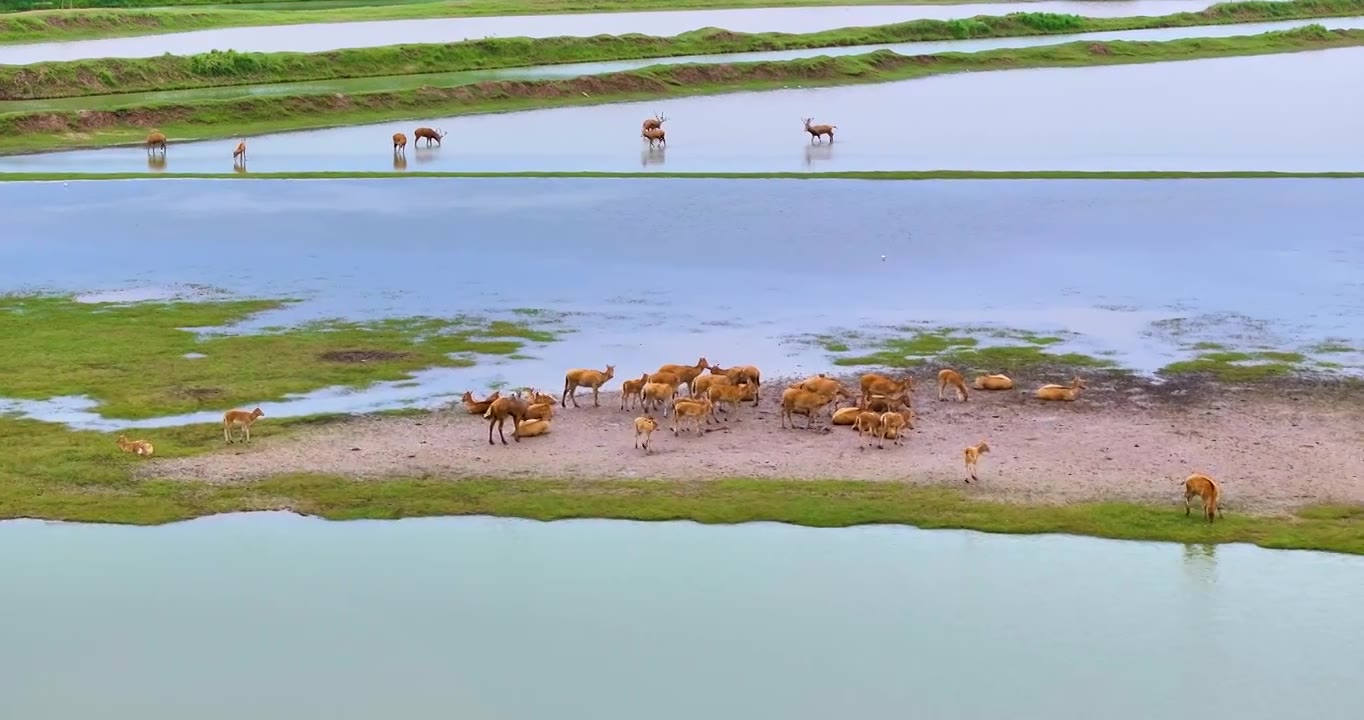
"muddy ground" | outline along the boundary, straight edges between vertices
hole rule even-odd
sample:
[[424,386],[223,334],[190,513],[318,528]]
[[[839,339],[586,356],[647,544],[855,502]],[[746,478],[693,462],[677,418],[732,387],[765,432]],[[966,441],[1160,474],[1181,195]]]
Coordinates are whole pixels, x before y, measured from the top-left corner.
[[[603,392],[601,408],[592,408],[590,392],[581,397],[582,408],[557,409],[549,434],[515,443],[507,426],[508,446],[488,446],[488,423],[458,407],[422,415],[356,417],[284,437],[257,440],[210,455],[148,463],[146,475],[229,484],[286,472],[319,472],[373,480],[388,477],[441,477],[703,479],[729,477],[872,480],[961,487],[981,497],[1024,502],[1066,502],[1095,499],[1180,502],[1183,478],[1191,471],[1207,472],[1222,481],[1225,508],[1275,513],[1313,502],[1364,503],[1364,384],[1302,381],[1260,386],[1231,386],[1188,378],[1161,383],[1119,374],[1085,376],[1089,389],[1074,403],[1037,401],[1023,391],[972,392],[968,402],[938,401],[929,373],[920,373],[914,396],[916,426],[902,446],[864,449],[851,429],[830,426],[826,415],[819,430],[782,429],[778,402],[785,379],[766,380],[758,406],[744,405],[735,418],[701,435],[656,432],[653,455],[634,448],[633,421],[640,411],[621,411],[618,392]],[[964,485],[962,447],[986,438],[993,450],[981,460],[979,481]],[[1068,373],[1016,378],[1018,388],[1031,389],[1045,382],[1066,382]]]

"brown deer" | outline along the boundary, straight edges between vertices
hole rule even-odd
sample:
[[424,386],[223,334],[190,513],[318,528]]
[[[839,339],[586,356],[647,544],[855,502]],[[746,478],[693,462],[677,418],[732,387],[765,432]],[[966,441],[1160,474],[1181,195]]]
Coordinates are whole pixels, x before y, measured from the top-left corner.
[[250,412],[239,409],[228,410],[224,415],[223,424],[224,439],[229,443],[233,442],[230,430],[237,425],[242,426],[244,442],[249,442],[250,436],[250,428],[256,419],[265,416],[261,408],[257,407]]
[[945,391],[949,388],[954,388],[959,399],[964,402],[968,400],[968,394],[963,376],[956,371],[950,368],[943,368],[938,374],[938,397],[939,401],[946,401]]
[[167,135],[158,131],[153,131],[146,137],[146,146],[149,153],[154,151],[158,147],[164,156],[167,146]]
[[643,437],[643,447],[648,455],[652,452],[650,444],[652,433],[658,429],[658,422],[651,416],[647,414],[636,418],[634,422],[635,428],[635,446],[637,450],[640,446],[640,438]]
[[1221,512],[1218,506],[1220,491],[1218,484],[1214,479],[1207,475],[1199,473],[1195,473],[1188,476],[1185,480],[1185,494],[1186,516],[1190,515],[1190,500],[1196,496],[1202,500],[1204,515],[1208,522],[1214,522],[1215,516],[1221,516]]
[[470,391],[466,391],[463,395],[461,399],[468,413],[474,415],[482,415],[487,411],[488,407],[500,397],[500,391],[496,391],[483,400],[476,399]]
[[115,442],[123,452],[130,452],[142,457],[150,457],[154,452],[154,448],[151,442],[144,440],[128,440],[125,435],[119,435]]
[[969,484],[971,480],[978,480],[977,473],[977,465],[981,455],[989,452],[990,448],[986,440],[982,440],[978,443],[963,449],[964,463],[968,476],[964,481]]
[[662,124],[666,121],[666,117],[659,113],[655,113],[655,117],[646,119],[642,122],[642,129],[645,130],[656,129],[661,128]]
[[813,118],[802,118],[805,131],[811,135],[811,143],[814,143],[818,138],[822,142],[821,136],[827,135],[831,144],[834,140],[834,129],[838,126],[827,124],[811,125]]
[[513,396],[503,396],[492,402],[482,417],[490,420],[488,430],[488,440],[490,445],[495,445],[492,436],[493,429],[496,424],[502,444],[507,445],[503,431],[505,420],[509,417],[513,419],[513,439],[519,443],[520,439],[519,427],[526,419],[528,404],[520,398]]
[[642,130],[642,137],[649,139],[649,147],[653,148],[657,142],[660,146],[666,146],[665,131],[660,127],[656,128],[646,128]]
[[246,159],[245,155],[246,151],[246,143],[244,139],[241,139],[233,152],[233,159],[235,165],[239,159],[241,163],[244,164]]
[[561,407],[566,407],[568,398],[572,398],[575,408],[579,406],[576,400],[576,390],[580,387],[587,387],[593,390],[594,407],[599,407],[599,393],[602,386],[608,381],[614,377],[614,366],[607,364],[604,372],[593,369],[572,369],[566,373],[564,389],[560,401]]
[[442,138],[446,136],[446,132],[426,127],[420,127],[414,130],[414,145],[418,146],[421,139],[426,139],[429,148],[433,141],[440,146]]
[[392,137],[394,154],[405,153],[405,149],[407,142],[407,136],[402,133],[395,133]]

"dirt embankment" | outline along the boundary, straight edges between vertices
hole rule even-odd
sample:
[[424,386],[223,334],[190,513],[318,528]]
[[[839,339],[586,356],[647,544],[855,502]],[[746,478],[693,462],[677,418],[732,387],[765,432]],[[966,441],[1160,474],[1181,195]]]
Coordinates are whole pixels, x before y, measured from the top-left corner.
[[[603,393],[601,407],[593,409],[589,393],[580,408],[557,409],[549,435],[489,447],[486,422],[459,409],[412,417],[359,417],[290,436],[261,441],[249,448],[237,446],[212,455],[149,463],[147,475],[230,484],[286,472],[317,472],[377,480],[386,477],[482,477],[596,479],[710,479],[728,477],[871,480],[962,487],[982,497],[1025,502],[1070,502],[1105,498],[1160,503],[1179,502],[1182,479],[1191,471],[1207,472],[1223,481],[1226,506],[1236,511],[1276,512],[1315,502],[1364,503],[1364,386],[1302,382],[1290,387],[1238,389],[1186,380],[1159,385],[1120,375],[1088,378],[1089,390],[1073,403],[1037,401],[1024,391],[972,392],[968,402],[937,402],[935,388],[919,387],[915,393],[916,427],[901,447],[861,448],[855,431],[824,422],[819,430],[783,429],[779,419],[779,395],[786,382],[768,380],[759,406],[744,406],[732,421],[711,427],[703,436],[658,431],[651,456],[633,447],[633,419],[640,411],[621,411],[618,393]],[[979,483],[963,484],[962,447],[987,438],[992,449],[981,462]],[[1017,378],[1024,389],[1058,378]]]

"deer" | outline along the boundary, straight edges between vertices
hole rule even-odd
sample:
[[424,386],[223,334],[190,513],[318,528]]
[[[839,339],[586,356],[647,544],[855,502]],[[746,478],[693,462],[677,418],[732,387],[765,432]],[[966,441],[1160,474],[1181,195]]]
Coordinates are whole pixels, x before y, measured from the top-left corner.
[[672,425],[671,429],[675,437],[679,434],[679,423],[691,422],[699,436],[705,433],[701,427],[703,419],[708,425],[713,411],[713,406],[708,397],[700,399],[676,399],[673,404]]
[[889,377],[875,373],[866,373],[860,379],[860,388],[861,392],[859,402],[865,404],[872,395],[894,396],[903,394],[907,395],[913,391],[913,378],[907,374],[902,380],[897,381]]
[[881,429],[879,447],[883,447],[884,440],[888,437],[892,440],[894,445],[903,446],[903,436],[906,429],[913,429],[912,413],[909,409],[902,411],[884,412],[880,418],[880,425]]
[[392,137],[394,154],[405,154],[405,148],[407,144],[407,136],[403,133],[395,133]]
[[643,436],[643,447],[647,454],[651,454],[651,437],[653,432],[658,429],[658,422],[651,416],[647,414],[636,418],[634,422],[635,430],[635,448],[640,449],[640,437]]
[[249,442],[250,436],[250,427],[256,419],[265,416],[261,408],[257,407],[250,412],[239,409],[230,410],[225,413],[223,419],[223,426],[224,438],[229,443],[233,442],[231,435],[231,429],[236,425],[241,425],[245,442]]
[[813,118],[802,118],[805,131],[811,135],[811,142],[812,144],[823,135],[828,135],[830,144],[834,141],[834,130],[838,126],[827,124],[811,125]]
[[666,146],[666,132],[660,127],[656,128],[646,128],[642,130],[642,137],[648,139],[650,148],[653,148],[657,142],[660,146]]
[[239,161],[244,164],[246,159],[245,155],[246,151],[246,143],[244,139],[239,141],[239,142],[233,152],[234,165]]
[[946,401],[945,390],[949,387],[954,388],[959,399],[965,403],[968,399],[968,394],[963,376],[955,370],[948,368],[944,368],[938,374],[938,397],[939,401]]
[[834,396],[795,388],[788,388],[783,391],[781,402],[782,406],[781,419],[783,428],[787,427],[788,419],[791,428],[795,429],[794,420],[794,414],[802,414],[807,416],[807,422],[806,429],[813,429],[817,414],[834,400]]
[[977,444],[964,448],[963,453],[965,466],[968,477],[963,480],[968,484],[973,480],[978,480],[976,469],[981,455],[989,452],[990,448],[988,444],[984,439],[977,443]]
[[1077,399],[1082,389],[1087,389],[1087,385],[1076,375],[1069,386],[1053,384],[1044,385],[1035,391],[1035,396],[1039,399],[1051,401],[1073,401]]
[[463,395],[461,399],[469,414],[474,415],[483,415],[487,410],[490,405],[500,397],[500,391],[496,391],[483,400],[477,400],[470,391],[466,391]]
[[164,156],[167,148],[167,135],[158,131],[152,131],[147,137],[145,141],[148,153],[153,152],[156,148],[160,149]]
[[860,412],[854,422],[854,427],[857,431],[859,436],[859,448],[862,448],[860,441],[863,436],[867,436],[867,447],[870,447],[873,438],[879,438],[883,437],[881,423],[882,413],[867,411]]
[[442,138],[447,135],[444,131],[434,129],[427,127],[419,127],[414,130],[414,145],[419,145],[420,140],[426,138],[429,148],[433,141],[440,146]]
[[1222,514],[1218,505],[1220,493],[1220,489],[1217,482],[1209,476],[1201,473],[1192,473],[1184,480],[1185,493],[1186,516],[1190,515],[1190,502],[1193,497],[1198,496],[1202,503],[1205,518],[1210,523],[1214,522],[1214,518]]
[[520,441],[519,427],[526,419],[528,404],[519,397],[507,396],[499,398],[490,404],[482,417],[489,420],[488,433],[488,441],[490,445],[495,445],[492,437],[493,427],[497,427],[499,437],[503,445],[507,445],[503,431],[503,426],[507,418],[513,418],[513,437],[516,442]]
[[560,403],[562,407],[567,407],[567,399],[572,397],[575,409],[580,407],[576,400],[576,391],[578,387],[587,387],[593,390],[594,407],[599,407],[599,391],[604,384],[614,377],[614,365],[606,365],[605,372],[592,369],[572,369],[566,373],[564,389]]
[[978,375],[974,380],[974,387],[978,390],[1011,390],[1013,387],[1013,381],[1007,376],[1002,374]]
[[122,452],[130,452],[142,457],[150,457],[154,452],[154,447],[149,441],[143,440],[136,440],[128,441],[125,435],[120,434],[116,440],[116,443]]
[[[695,365],[667,364],[661,366],[656,374],[671,374],[676,376],[682,384],[686,384],[690,395],[695,395],[694,382],[700,374],[711,366],[704,356],[699,358]],[[662,382],[666,380],[661,379],[656,381]]]
[[655,117],[646,119],[642,122],[642,130],[656,129],[661,128],[662,124],[666,121],[666,117],[659,113],[655,113]]
[[642,393],[643,387],[649,382],[649,373],[644,373],[641,378],[624,380],[622,384],[621,407],[622,410],[629,410],[636,403],[642,404]]

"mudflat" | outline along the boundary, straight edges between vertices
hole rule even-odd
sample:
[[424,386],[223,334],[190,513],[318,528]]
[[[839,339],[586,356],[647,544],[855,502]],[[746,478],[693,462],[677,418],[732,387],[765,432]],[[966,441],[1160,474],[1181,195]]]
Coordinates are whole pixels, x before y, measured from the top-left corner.
[[[515,442],[506,424],[507,444],[488,445],[488,422],[456,405],[450,409],[409,416],[357,416],[298,433],[225,448],[219,453],[147,463],[142,476],[215,483],[247,482],[281,473],[326,473],[368,480],[407,478],[679,479],[698,480],[725,478],[835,479],[954,485],[982,498],[1032,503],[1120,500],[1157,503],[1182,501],[1182,478],[1197,470],[1221,480],[1225,509],[1270,514],[1317,502],[1364,503],[1364,383],[1296,381],[1235,386],[1186,378],[1159,383],[1124,374],[1086,374],[1087,389],[1074,403],[1034,400],[1031,390],[1046,382],[1066,382],[1070,376],[1017,377],[1011,391],[972,391],[968,401],[938,401],[935,383],[918,378],[914,393],[915,429],[905,434],[902,446],[868,447],[849,426],[832,426],[826,414],[812,430],[780,427],[780,394],[791,379],[765,380],[760,401],[706,427],[704,434],[670,432],[671,418],[660,419],[652,455],[634,447],[634,419],[642,412],[621,410],[619,393],[602,391],[600,407],[592,407],[590,392],[579,397],[580,408],[557,408],[548,434]],[[984,438],[992,449],[980,462],[978,481],[967,484],[961,449]],[[843,381],[856,389],[856,376]]]

